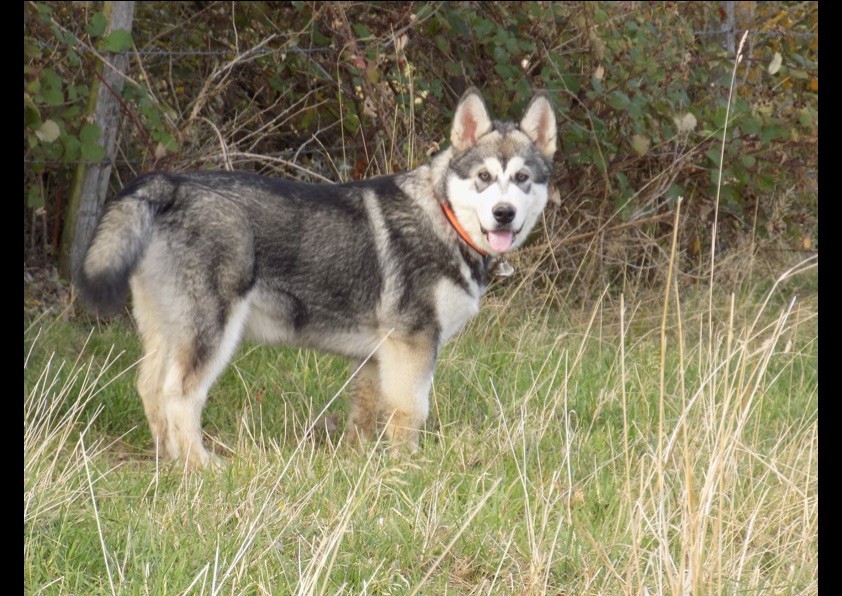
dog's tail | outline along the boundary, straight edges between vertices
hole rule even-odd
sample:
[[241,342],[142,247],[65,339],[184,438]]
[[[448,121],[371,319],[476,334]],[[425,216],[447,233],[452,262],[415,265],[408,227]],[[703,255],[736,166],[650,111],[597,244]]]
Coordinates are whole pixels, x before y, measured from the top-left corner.
[[165,175],[149,174],[140,177],[128,184],[108,205],[81,264],[72,278],[85,307],[99,315],[107,315],[115,313],[125,301],[128,292],[129,280],[141,259],[151,239],[154,219],[167,195],[172,196],[172,186]]

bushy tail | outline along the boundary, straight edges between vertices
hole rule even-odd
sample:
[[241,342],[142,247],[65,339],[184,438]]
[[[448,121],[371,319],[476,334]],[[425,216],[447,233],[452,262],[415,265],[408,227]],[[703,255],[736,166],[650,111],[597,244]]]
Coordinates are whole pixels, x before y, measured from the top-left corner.
[[85,307],[99,315],[114,314],[125,301],[128,292],[129,280],[144,253],[152,234],[155,206],[149,202],[140,185],[133,185],[108,205],[106,212],[99,223],[92,241],[81,264],[74,276],[74,284]]

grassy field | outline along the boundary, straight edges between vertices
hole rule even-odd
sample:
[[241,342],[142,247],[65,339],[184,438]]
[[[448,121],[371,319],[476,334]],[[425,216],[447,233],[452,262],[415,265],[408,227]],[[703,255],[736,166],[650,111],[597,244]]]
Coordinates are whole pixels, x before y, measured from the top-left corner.
[[817,593],[817,353],[817,305],[807,273],[793,276],[770,289],[710,297],[706,291],[671,293],[666,310],[662,294],[627,300],[609,292],[581,308],[552,309],[527,301],[523,292],[491,291],[480,315],[443,351],[432,395],[432,415],[419,454],[391,460],[373,443],[364,454],[336,446],[332,432],[308,431],[323,410],[344,415],[347,367],[342,360],[306,351],[244,345],[213,390],[203,418],[207,441],[229,464],[223,469],[191,475],[155,458],[133,378],[140,347],[129,319],[105,323],[44,317],[24,322],[24,577],[26,593],[357,593],[513,593],[594,594]]

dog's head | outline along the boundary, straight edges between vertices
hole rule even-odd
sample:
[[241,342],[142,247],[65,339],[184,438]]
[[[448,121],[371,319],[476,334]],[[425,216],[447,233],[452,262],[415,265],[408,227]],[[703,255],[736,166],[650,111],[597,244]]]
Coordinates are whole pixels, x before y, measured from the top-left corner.
[[464,94],[457,107],[451,132],[452,154],[446,180],[446,199],[457,219],[477,247],[496,257],[521,245],[537,221],[547,201],[553,156],[556,150],[557,125],[552,106],[547,96],[541,93],[534,97],[520,123],[492,121],[477,89],[471,88]]

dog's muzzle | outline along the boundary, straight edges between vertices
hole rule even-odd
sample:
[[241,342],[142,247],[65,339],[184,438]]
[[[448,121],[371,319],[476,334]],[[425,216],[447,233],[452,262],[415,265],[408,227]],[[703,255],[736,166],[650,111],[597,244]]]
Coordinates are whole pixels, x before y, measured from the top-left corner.
[[495,230],[482,230],[486,237],[488,243],[496,253],[501,254],[507,251],[514,243],[516,232],[509,227],[514,220],[516,215],[516,210],[513,205],[506,203],[499,203],[492,208],[492,212],[495,222],[500,226]]

